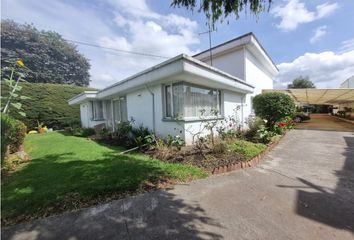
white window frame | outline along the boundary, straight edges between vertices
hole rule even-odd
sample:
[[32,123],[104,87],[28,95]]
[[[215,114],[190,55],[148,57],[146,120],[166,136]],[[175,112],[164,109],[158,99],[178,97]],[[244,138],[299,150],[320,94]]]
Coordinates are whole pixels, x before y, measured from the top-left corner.
[[[180,84],[193,87],[210,90],[214,90],[218,93],[217,100],[218,114],[217,118],[223,118],[223,108],[222,103],[223,93],[220,89],[216,89],[204,86],[193,84],[188,82],[180,81],[181,82],[177,82],[168,84],[163,84],[162,86],[163,108],[163,119],[168,120],[174,120],[191,121],[195,121],[207,119],[215,119],[215,116],[203,116],[203,119],[197,116],[189,117],[184,117],[180,119],[176,119],[174,115],[174,110],[173,105],[174,107],[173,96],[173,86],[176,85]],[[171,116],[167,116],[167,86],[170,86],[171,91],[170,100],[170,108]]]
[[[92,116],[91,120],[94,121],[102,121],[106,120],[104,118],[103,101],[99,100],[95,101],[91,101],[91,116]],[[94,110],[99,106],[96,106],[100,103],[101,108],[99,112],[103,115],[101,116],[96,116],[96,114],[97,111]]]

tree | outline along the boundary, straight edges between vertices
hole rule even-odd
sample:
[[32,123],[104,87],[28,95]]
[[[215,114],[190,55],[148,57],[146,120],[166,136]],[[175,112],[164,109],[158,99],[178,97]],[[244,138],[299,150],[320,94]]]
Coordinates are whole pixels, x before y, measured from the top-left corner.
[[79,53],[74,44],[68,42],[58,33],[50,31],[38,31],[33,25],[16,23],[10,20],[1,20],[1,79],[10,75],[13,61],[17,59],[23,59],[27,66],[26,81],[34,83],[48,83],[71,84],[82,86],[88,86],[90,77],[89,72],[90,65],[88,61],[83,55]]
[[[262,12],[266,10],[269,10],[272,2],[272,0],[229,0],[225,1],[221,0],[199,0],[199,7],[198,11],[200,12],[203,11],[207,18],[211,20],[212,24],[213,24],[217,21],[227,17],[233,13],[238,20],[239,16],[239,13],[246,9],[246,11],[249,9],[251,13],[257,16]],[[197,0],[172,0],[172,7],[184,7],[188,9],[194,10],[197,4]]]
[[294,102],[292,98],[286,94],[282,93],[274,92],[265,93],[261,94],[255,96],[253,100],[253,105],[256,116],[267,120],[267,127],[271,127],[277,122],[283,119],[288,116],[292,116],[295,112],[296,107]]
[[288,89],[293,89],[310,88],[316,88],[313,82],[309,80],[309,77],[304,77],[300,76],[296,78],[295,78],[292,83],[288,85]]

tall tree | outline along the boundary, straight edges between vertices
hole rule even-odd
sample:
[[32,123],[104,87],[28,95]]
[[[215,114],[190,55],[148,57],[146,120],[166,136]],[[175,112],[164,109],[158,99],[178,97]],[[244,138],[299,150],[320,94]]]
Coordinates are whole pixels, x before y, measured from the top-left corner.
[[85,86],[89,85],[90,78],[89,71],[90,65],[88,61],[83,55],[79,53],[74,44],[68,42],[58,33],[50,31],[38,31],[33,25],[16,23],[10,20],[1,20],[1,78],[3,79],[11,73],[11,67],[15,59],[22,59],[27,67],[26,78],[27,82],[40,83],[48,83],[71,84],[81,86]]
[[310,81],[309,77],[304,77],[300,76],[296,78],[295,78],[292,83],[288,85],[288,89],[292,89],[307,88],[316,88],[313,82],[311,81]]
[[239,17],[239,13],[245,10],[249,10],[251,14],[257,15],[262,12],[269,9],[273,0],[172,0],[172,6],[177,7],[184,7],[188,9],[194,10],[198,2],[199,7],[198,10],[200,12],[204,12],[207,18],[211,20],[212,24],[219,20],[225,19],[227,17],[231,14],[234,14],[237,20]]

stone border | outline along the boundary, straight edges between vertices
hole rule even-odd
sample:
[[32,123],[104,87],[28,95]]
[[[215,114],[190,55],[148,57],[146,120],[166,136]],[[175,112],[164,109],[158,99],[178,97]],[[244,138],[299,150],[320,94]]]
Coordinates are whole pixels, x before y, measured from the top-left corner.
[[253,158],[247,161],[243,161],[227,165],[214,168],[211,172],[213,175],[225,173],[233,171],[240,169],[243,169],[253,167],[260,163],[261,161],[265,156],[267,154],[276,147],[281,140],[286,134],[288,132],[285,132],[280,138],[278,141],[274,142],[267,146],[267,148],[262,152]]

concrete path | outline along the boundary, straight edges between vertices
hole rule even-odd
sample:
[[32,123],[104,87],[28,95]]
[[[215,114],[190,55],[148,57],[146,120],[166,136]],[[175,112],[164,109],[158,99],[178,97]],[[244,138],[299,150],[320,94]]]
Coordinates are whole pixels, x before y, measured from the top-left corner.
[[2,239],[173,239],[270,239],[275,240],[294,239],[298,240],[331,239],[354,240],[354,133],[329,131],[293,130],[287,134],[280,144],[272,151],[263,163],[252,169],[241,170],[225,175],[215,176],[186,185],[179,185],[170,190],[161,190],[87,209],[8,228],[2,231]]
[[296,127],[298,129],[322,130],[341,131],[350,131],[354,132],[354,124],[352,123],[346,122],[346,121],[336,117],[331,116],[327,114],[311,114],[311,119],[307,121],[297,124]]

